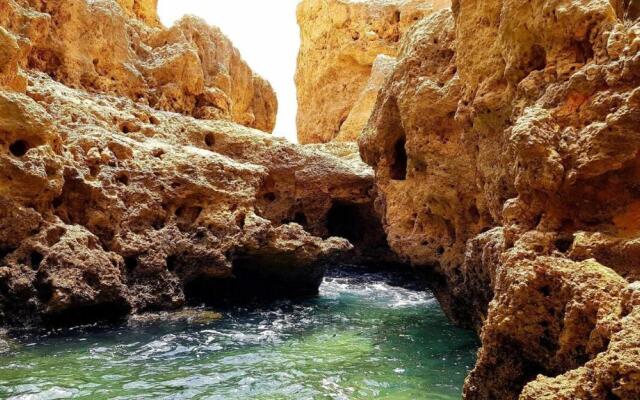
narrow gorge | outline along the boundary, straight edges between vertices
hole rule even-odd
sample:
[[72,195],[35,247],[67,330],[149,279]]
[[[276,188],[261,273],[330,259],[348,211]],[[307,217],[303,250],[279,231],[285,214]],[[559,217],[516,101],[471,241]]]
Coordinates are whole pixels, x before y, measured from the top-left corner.
[[[301,0],[296,9],[301,38],[295,82],[298,96],[297,145],[273,135],[279,105],[273,87],[248,66],[230,40],[218,29],[191,15],[166,28],[157,16],[157,0],[0,0],[0,329],[0,376],[0,397],[15,398],[26,393],[51,398],[220,398],[417,398],[514,399],[640,399],[640,209],[640,49],[640,4],[635,0]],[[124,370],[103,372],[123,391],[98,394],[90,387],[38,394],[30,367],[51,353],[73,366],[86,353],[92,354],[93,369],[124,364],[150,380],[144,385],[126,380]],[[106,323],[108,330],[81,338],[98,344],[77,354],[79,343],[32,332]],[[137,329],[149,321],[212,323],[231,305],[227,320],[206,328],[161,326],[162,340],[145,338]],[[214,355],[235,367],[212,379],[190,363]],[[145,356],[166,347],[173,358],[148,362]],[[24,345],[44,341],[46,351]],[[190,371],[178,383],[177,371]],[[340,380],[359,383],[344,388]]]

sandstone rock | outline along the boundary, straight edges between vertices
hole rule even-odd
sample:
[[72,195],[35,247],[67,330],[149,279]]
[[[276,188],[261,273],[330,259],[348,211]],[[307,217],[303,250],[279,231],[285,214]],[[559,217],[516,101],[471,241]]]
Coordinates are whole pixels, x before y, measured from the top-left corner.
[[[65,323],[124,316],[129,313],[175,309],[201,299],[221,300],[231,288],[238,293],[268,288],[277,296],[315,293],[326,265],[354,248],[346,239],[334,237],[343,232],[345,224],[331,216],[336,207],[362,207],[371,210],[373,171],[358,159],[354,146],[325,151],[322,146],[302,147],[223,119],[269,128],[275,115],[269,84],[255,77],[224,36],[198,20],[187,17],[170,30],[154,26],[150,2],[126,2],[124,10],[113,0],[47,2],[5,0],[0,6],[1,46],[12,49],[0,74],[0,240],[0,324]],[[378,239],[385,239],[379,224]]]
[[385,81],[391,73],[395,64],[395,59],[385,55],[379,55],[374,61],[369,79],[352,108],[334,140],[339,141],[356,142],[368,121],[375,104],[379,92],[382,88]]
[[359,141],[362,157],[376,169],[377,209],[383,220],[391,248],[426,277],[451,318],[482,333],[482,345],[477,364],[465,386],[466,399],[550,398],[572,399],[639,398],[640,392],[636,311],[639,303],[628,300],[626,285],[638,279],[637,255],[639,194],[632,189],[637,178],[640,116],[640,41],[640,25],[629,2],[542,2],[529,4],[497,1],[479,5],[471,0],[454,0],[452,10],[438,12],[417,23],[403,39],[396,66],[379,94],[371,117]]
[[31,0],[1,0],[0,5],[0,35],[10,36],[4,42],[6,58],[0,62],[0,83],[12,89],[24,91],[24,78],[18,67],[42,71],[68,86],[126,97],[161,110],[173,111],[203,119],[226,119],[246,126],[273,131],[278,102],[268,82],[254,74],[228,39],[217,29],[194,17],[185,17],[170,28],[161,27],[156,14],[156,0],[104,0],[92,2],[73,0],[46,2]]
[[[298,94],[298,115],[297,120],[298,138],[301,143],[325,143],[335,138],[339,133],[343,124],[350,118],[350,126],[345,127],[346,131],[343,140],[359,134],[355,131],[366,118],[372,106],[366,98],[370,93],[361,94],[364,90],[371,92],[373,88],[366,89],[376,57],[381,54],[392,56],[397,54],[400,39],[410,26],[422,17],[448,5],[448,0],[423,1],[419,0],[378,0],[372,1],[344,0],[304,0],[298,5],[297,15],[302,41],[298,59],[296,82]],[[357,101],[358,106],[353,117],[348,116]],[[377,75],[373,80],[375,86],[378,79]]]
[[143,21],[149,25],[157,27],[161,26],[160,20],[157,14],[157,6],[158,0],[117,0],[121,7],[129,14]]
[[[251,265],[257,275],[282,285],[281,295],[291,291],[308,293],[316,290],[325,264],[352,246],[344,239],[321,239],[306,232],[294,221],[304,216],[302,223],[328,238],[327,218],[334,204],[365,204],[371,200],[372,172],[360,162],[338,158],[318,148],[298,148],[283,140],[224,121],[205,121],[159,111],[126,99],[68,88],[39,72],[29,72],[30,84],[25,95],[5,91],[0,97],[19,112],[3,113],[0,130],[8,133],[1,159],[2,214],[6,217],[1,232],[0,301],[5,322],[24,322],[25,314],[57,321],[89,314],[93,316],[179,307],[201,291],[203,282],[245,279],[244,265]],[[11,151],[12,143],[25,142],[20,152]]]

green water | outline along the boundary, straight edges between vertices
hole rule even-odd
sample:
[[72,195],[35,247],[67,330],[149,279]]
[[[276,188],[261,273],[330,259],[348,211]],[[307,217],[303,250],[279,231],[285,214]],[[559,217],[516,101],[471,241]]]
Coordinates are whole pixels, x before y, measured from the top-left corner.
[[222,318],[211,321],[162,320],[153,322],[133,322],[121,327],[76,329],[42,335],[25,334],[15,339],[19,342],[10,351],[0,355],[0,398],[29,399],[276,399],[459,399],[464,378],[473,365],[478,344],[471,333],[451,326],[430,293],[390,284],[388,274],[353,275],[338,272],[325,279],[319,297],[299,302],[283,301],[260,308],[235,308],[222,311]]

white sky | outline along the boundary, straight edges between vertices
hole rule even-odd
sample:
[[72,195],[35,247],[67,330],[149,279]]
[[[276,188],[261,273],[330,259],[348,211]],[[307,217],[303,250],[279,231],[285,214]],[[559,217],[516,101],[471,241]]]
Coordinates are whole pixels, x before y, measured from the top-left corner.
[[158,9],[159,15],[164,25],[169,26],[186,14],[192,14],[202,18],[212,25],[218,26],[231,40],[252,69],[270,82],[277,94],[279,105],[275,134],[296,142],[295,116],[297,108],[294,78],[297,54],[300,41],[295,12],[298,0],[216,0],[212,1],[194,0],[159,0]]

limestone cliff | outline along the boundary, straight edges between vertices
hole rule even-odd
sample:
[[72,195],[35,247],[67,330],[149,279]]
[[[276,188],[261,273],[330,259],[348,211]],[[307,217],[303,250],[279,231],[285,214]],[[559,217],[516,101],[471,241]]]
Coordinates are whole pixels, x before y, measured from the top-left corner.
[[0,324],[56,323],[125,315],[130,312],[179,308],[188,301],[215,300],[231,295],[268,291],[276,295],[316,292],[325,264],[353,248],[349,241],[331,236],[350,237],[352,242],[374,240],[373,235],[353,235],[341,217],[353,210],[370,210],[373,171],[354,156],[355,145],[324,149],[320,147],[301,147],[224,119],[269,128],[275,114],[269,85],[253,75],[228,41],[218,31],[191,17],[168,29],[157,27],[147,2],[126,2],[123,10],[116,0],[68,0],[52,2],[1,0],[0,5],[0,249]]
[[[297,16],[301,31],[301,46],[298,58],[296,81],[298,101],[298,113],[297,120],[298,138],[301,143],[327,143],[340,134],[342,140],[350,140],[358,135],[363,123],[358,122],[368,117],[374,102],[358,98],[367,97],[374,99],[384,77],[379,77],[385,70],[384,61],[380,61],[373,80],[369,82],[376,57],[380,55],[396,56],[401,36],[422,17],[449,4],[449,0],[377,0],[371,1],[349,0],[304,0],[298,5]],[[354,116],[349,115],[357,102]]]
[[455,0],[451,10],[443,10],[418,22],[404,38],[396,66],[378,97],[372,116],[359,142],[363,158],[376,169],[377,209],[383,220],[390,246],[427,277],[450,317],[477,330],[483,340],[478,362],[465,385],[465,397],[471,399],[640,399],[639,329],[640,325],[637,281],[640,277],[637,261],[640,226],[640,192],[636,191],[640,158],[640,14],[636,2],[555,0],[530,2]]
[[[228,39],[216,28],[208,26],[201,20],[194,17],[185,17],[168,30],[161,26],[156,15],[156,0],[81,1],[77,0],[62,0],[51,2],[28,0],[1,0],[0,5],[0,25],[8,38],[6,46],[13,48],[9,53],[20,53],[20,65],[28,69],[43,71],[66,86],[126,97],[160,110],[173,111],[201,119],[224,119],[266,131],[272,131],[275,125],[277,106],[275,94],[268,83],[252,72]],[[14,89],[23,90],[26,82],[23,77],[13,84]]]

